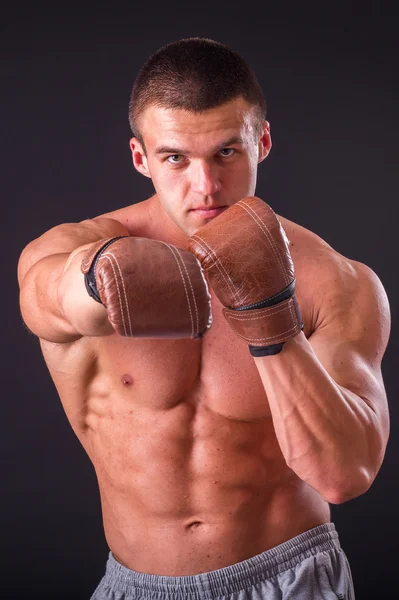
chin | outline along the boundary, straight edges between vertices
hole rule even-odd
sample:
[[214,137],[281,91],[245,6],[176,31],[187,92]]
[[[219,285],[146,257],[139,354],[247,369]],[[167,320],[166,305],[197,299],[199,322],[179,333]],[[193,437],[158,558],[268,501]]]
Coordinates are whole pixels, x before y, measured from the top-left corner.
[[207,219],[206,221],[200,224],[199,224],[188,226],[183,230],[186,234],[186,235],[191,236],[193,235],[199,231],[209,223],[212,219]]
[[173,221],[177,227],[181,230],[182,233],[189,237],[193,235],[197,232],[208,223],[212,221],[215,217],[210,217],[203,220],[203,222],[197,223],[183,222],[179,221],[174,218]]
[[182,232],[189,237],[190,237],[196,233],[200,228],[191,226],[192,227],[181,227]]

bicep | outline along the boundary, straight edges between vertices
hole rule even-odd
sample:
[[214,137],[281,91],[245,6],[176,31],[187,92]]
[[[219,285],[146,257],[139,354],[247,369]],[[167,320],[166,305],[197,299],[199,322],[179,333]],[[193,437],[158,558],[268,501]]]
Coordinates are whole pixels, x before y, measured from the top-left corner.
[[381,370],[381,362],[387,346],[390,330],[390,313],[388,299],[379,277],[369,268],[361,263],[355,263],[338,287],[331,280],[325,294],[323,312],[319,326],[308,340],[321,364],[338,385],[352,392],[367,403],[378,416],[385,431],[388,426],[388,405]]
[[96,218],[98,219],[87,220],[77,223],[67,223],[56,226],[52,228],[30,243],[23,249],[18,262],[18,281],[20,286],[25,276],[34,265],[42,259],[55,254],[70,254],[76,249],[86,244],[92,243],[104,237],[110,237],[129,234],[126,228],[116,220],[107,218]]

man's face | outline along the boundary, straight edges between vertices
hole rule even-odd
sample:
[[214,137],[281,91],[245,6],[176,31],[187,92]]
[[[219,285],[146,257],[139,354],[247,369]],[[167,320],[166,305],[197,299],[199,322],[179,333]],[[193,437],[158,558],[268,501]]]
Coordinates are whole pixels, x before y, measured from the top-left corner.
[[141,130],[146,148],[146,153],[137,139],[133,138],[130,143],[135,167],[138,171],[152,179],[159,203],[166,214],[189,237],[202,226],[244,197],[254,195],[255,191],[258,163],[266,157],[271,147],[269,124],[265,121],[262,133],[256,136],[254,108],[240,97],[220,106],[198,114],[178,109],[170,109],[157,106],[149,106],[142,115]]

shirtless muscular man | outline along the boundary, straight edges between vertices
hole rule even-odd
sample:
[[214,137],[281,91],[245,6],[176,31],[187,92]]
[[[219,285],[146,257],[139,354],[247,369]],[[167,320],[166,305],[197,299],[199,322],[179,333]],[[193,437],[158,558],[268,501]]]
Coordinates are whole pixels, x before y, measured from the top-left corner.
[[79,223],[62,224],[48,231],[24,248],[19,263],[22,317],[31,331],[39,337],[43,354],[70,423],[91,460],[98,478],[105,533],[110,550],[105,575],[92,595],[92,600],[145,598],[174,599],[355,599],[349,563],[330,517],[329,503],[339,504],[367,492],[382,465],[389,432],[389,413],[380,367],[390,332],[389,302],[379,278],[367,265],[345,258],[315,234],[277,214],[255,194],[257,166],[271,151],[271,139],[264,98],[253,71],[237,53],[211,39],[191,38],[166,45],[147,60],[135,81],[130,104],[131,148],[134,167],[155,184],[152,198]]

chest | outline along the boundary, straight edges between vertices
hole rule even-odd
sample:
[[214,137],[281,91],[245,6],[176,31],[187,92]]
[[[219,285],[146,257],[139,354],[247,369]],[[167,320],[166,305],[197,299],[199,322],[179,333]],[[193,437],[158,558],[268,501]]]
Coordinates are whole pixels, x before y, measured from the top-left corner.
[[[212,301],[213,325],[203,340],[201,351],[201,366],[198,387],[201,393],[207,398],[211,408],[228,417],[246,420],[254,420],[263,419],[271,416],[267,398],[267,390],[265,390],[254,360],[249,351],[247,343],[236,335],[227,322],[223,315],[223,307],[211,291]],[[304,331],[307,338],[312,331],[311,314],[309,307],[305,305],[301,312],[305,326]]]
[[[107,386],[113,390],[120,390],[121,396],[144,408],[165,410],[173,408],[182,403],[190,406],[195,410],[200,404],[228,418],[252,422],[262,421],[270,416],[267,394],[262,383],[254,360],[249,352],[247,343],[236,336],[224,318],[219,300],[211,293],[213,324],[202,340],[176,340],[132,339],[113,336],[103,339],[98,350],[101,364],[100,373],[106,374]],[[96,396],[96,386],[94,381],[92,391]]]
[[212,292],[212,303],[213,325],[202,341],[201,356],[201,362],[197,386],[193,391],[193,395],[205,398],[210,409],[226,417],[246,421],[257,421],[268,417],[270,413],[266,394],[253,358],[249,353],[248,344],[237,336],[229,326],[223,315],[223,308]]
[[[270,416],[266,392],[262,383],[254,360],[249,352],[248,345],[234,333],[223,316],[223,307],[210,288],[213,318],[213,324],[202,340],[177,340],[125,339],[115,336],[102,341],[101,353],[107,365],[106,370],[118,375],[114,385],[120,385],[120,379],[125,374],[130,375],[133,385],[129,389],[136,391],[137,401],[149,403],[154,406],[171,407],[183,401],[193,405],[204,403],[217,412],[240,419],[260,419]],[[305,337],[309,337],[314,329],[314,289],[307,284],[312,266],[302,250],[301,236],[295,227],[290,227],[290,239],[294,240],[292,256],[295,265],[296,279],[296,295],[304,324]],[[143,218],[143,231],[131,230],[132,235],[138,234],[167,241],[157,229],[148,231],[148,222]],[[139,220],[136,214],[135,224]]]

